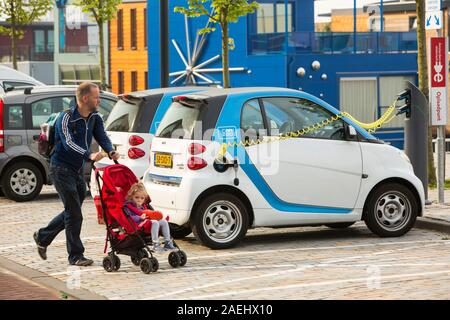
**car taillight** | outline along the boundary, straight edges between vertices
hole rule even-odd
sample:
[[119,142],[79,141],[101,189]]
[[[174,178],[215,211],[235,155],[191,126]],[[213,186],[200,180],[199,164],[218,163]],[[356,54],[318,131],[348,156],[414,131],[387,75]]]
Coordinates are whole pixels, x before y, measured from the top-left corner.
[[142,137],[135,135],[133,135],[129,137],[129,144],[132,146],[136,146],[141,144],[145,141],[144,140]]
[[202,153],[205,152],[206,148],[204,145],[196,143],[191,143],[188,148],[190,154],[193,155],[197,155]]
[[134,159],[143,158],[141,157],[145,156],[145,151],[141,149],[133,147],[128,150],[128,156],[130,159]]
[[190,157],[188,160],[187,165],[190,170],[198,170],[203,168],[207,166],[207,162],[203,159],[198,157]]
[[4,134],[3,117],[3,104],[4,106],[3,100],[0,99],[0,153],[2,153],[5,151],[4,140]]

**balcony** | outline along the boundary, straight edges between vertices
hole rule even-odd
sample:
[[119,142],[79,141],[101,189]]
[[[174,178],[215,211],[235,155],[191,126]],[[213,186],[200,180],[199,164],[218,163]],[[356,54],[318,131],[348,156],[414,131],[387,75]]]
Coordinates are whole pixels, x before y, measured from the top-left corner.
[[[17,48],[17,61],[53,61],[53,53],[54,49],[53,46],[49,46],[45,47],[41,46],[19,45]],[[12,62],[12,50],[10,45],[5,46],[0,46],[0,63]]]
[[308,54],[312,53],[329,54],[369,54],[398,53],[406,53],[417,52],[417,37],[416,32],[369,32],[365,33],[339,32],[292,32],[287,34],[288,40],[286,45],[286,34],[282,33],[255,34],[249,36],[249,54],[277,54],[286,52],[287,45],[287,54]]

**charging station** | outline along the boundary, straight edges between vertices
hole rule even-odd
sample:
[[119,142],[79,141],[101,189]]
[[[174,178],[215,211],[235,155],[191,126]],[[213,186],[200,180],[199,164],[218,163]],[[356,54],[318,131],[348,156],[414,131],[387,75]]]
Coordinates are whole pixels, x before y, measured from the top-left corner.
[[425,96],[415,85],[408,81],[405,81],[405,91],[399,94],[399,100],[404,100],[405,104],[400,109],[400,113],[406,112],[405,124],[404,128],[405,132],[405,144],[404,151],[411,161],[415,174],[422,182],[425,193],[425,198],[428,199],[428,184],[427,161],[428,139],[427,140],[429,119],[428,102]]

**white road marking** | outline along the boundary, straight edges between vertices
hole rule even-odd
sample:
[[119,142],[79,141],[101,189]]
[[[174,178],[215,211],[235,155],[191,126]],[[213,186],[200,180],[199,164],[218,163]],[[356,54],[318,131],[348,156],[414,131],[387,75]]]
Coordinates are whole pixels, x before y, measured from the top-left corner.
[[[221,254],[202,256],[189,257],[189,260],[228,257],[243,255],[266,254],[284,252],[306,251],[315,250],[326,250],[347,249],[356,248],[373,247],[387,245],[401,245],[408,244],[431,243],[446,243],[450,244],[450,240],[422,240],[420,241],[410,241],[388,242],[384,242],[369,244],[342,245],[333,246],[315,247],[294,248],[284,249],[275,249],[255,251],[249,251],[233,252]],[[383,251],[378,254],[384,254],[389,251]]]
[[[309,287],[331,285],[347,283],[356,282],[367,282],[367,277],[363,277],[359,278],[355,278],[336,280],[307,283],[289,285],[272,287],[268,287],[253,289],[249,289],[237,291],[219,293],[189,297],[187,299],[195,300],[215,298],[233,295],[246,294],[259,292],[263,291],[267,291],[282,290],[304,288]],[[391,280],[409,278],[417,278],[428,277],[436,275],[445,274],[450,274],[450,270],[440,270],[438,271],[426,272],[395,275],[384,276],[380,276],[380,281],[387,280]],[[184,296],[181,300],[182,299],[186,299]]]

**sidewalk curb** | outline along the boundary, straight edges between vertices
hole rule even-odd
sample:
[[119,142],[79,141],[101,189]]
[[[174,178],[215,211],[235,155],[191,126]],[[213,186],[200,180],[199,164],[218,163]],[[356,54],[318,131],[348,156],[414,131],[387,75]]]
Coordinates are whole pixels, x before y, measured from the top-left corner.
[[450,222],[445,221],[431,218],[423,217],[418,217],[417,219],[414,227],[417,228],[431,230],[441,232],[448,234],[450,234]]
[[106,298],[102,296],[85,289],[69,289],[66,285],[66,283],[42,272],[17,263],[10,260],[6,258],[0,256],[0,267],[16,274],[36,283],[48,288],[48,289],[56,291],[61,295],[63,294],[67,295],[68,299],[83,300],[106,300]]

